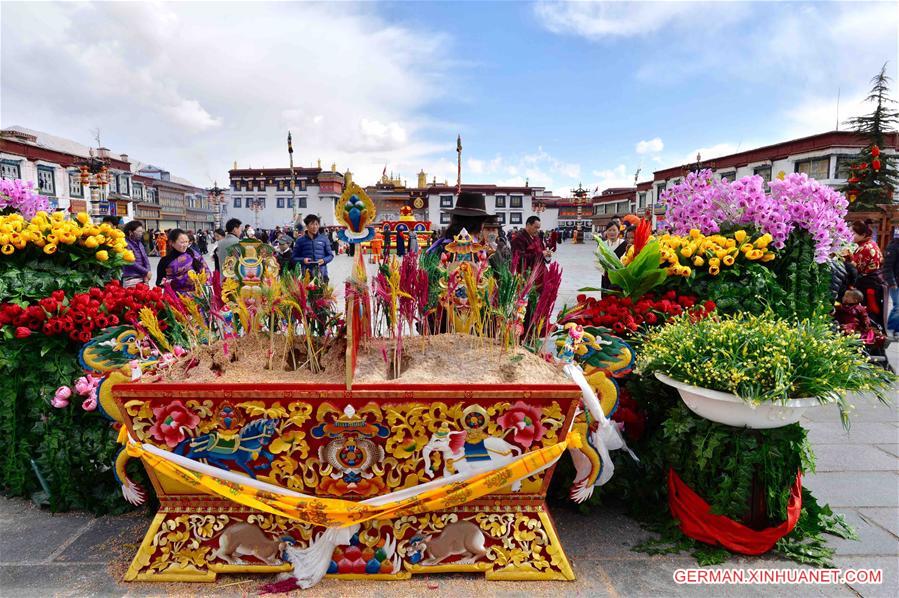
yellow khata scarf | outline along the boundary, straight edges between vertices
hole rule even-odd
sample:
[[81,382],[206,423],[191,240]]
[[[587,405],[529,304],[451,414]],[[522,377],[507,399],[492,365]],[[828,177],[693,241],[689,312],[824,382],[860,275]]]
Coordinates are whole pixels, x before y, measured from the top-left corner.
[[456,476],[442,484],[438,481],[421,484],[421,491],[416,492],[414,488],[397,491],[404,498],[392,499],[387,496],[360,502],[303,495],[295,492],[268,490],[237,482],[214,475],[193,471],[155,452],[151,452],[136,442],[130,440],[127,447],[129,455],[142,458],[145,464],[160,474],[206,493],[220,496],[254,509],[304,523],[329,527],[344,527],[375,519],[383,519],[453,508],[502,489],[516,481],[533,475],[552,465],[567,448],[581,448],[582,439],[579,433],[570,432],[564,441],[524,454],[495,469],[479,472],[463,480]]

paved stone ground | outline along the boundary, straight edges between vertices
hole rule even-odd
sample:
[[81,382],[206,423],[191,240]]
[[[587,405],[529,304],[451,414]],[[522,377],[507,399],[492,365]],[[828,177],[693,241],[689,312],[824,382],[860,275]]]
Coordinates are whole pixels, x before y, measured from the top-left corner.
[[[586,515],[564,508],[553,509],[561,540],[579,578],[573,582],[487,582],[475,575],[418,576],[407,582],[376,582],[327,580],[304,595],[315,596],[529,596],[781,596],[899,596],[899,416],[895,407],[889,408],[859,397],[850,432],[843,431],[835,407],[814,409],[804,421],[817,454],[817,472],[804,479],[819,499],[845,515],[862,539],[858,542],[832,540],[837,552],[836,565],[843,568],[883,568],[885,581],[879,585],[789,586],[677,586],[671,578],[675,569],[696,566],[689,555],[653,557],[630,551],[630,547],[651,535],[615,509],[599,509]],[[0,499],[0,596],[30,597],[59,596],[211,596],[222,597],[256,595],[265,577],[221,576],[216,584],[125,584],[120,581],[149,524],[148,514],[139,512],[124,516],[95,518],[77,513],[51,515],[22,500]],[[557,254],[565,269],[561,301],[572,303],[579,287],[597,285],[598,281],[588,246],[563,245]],[[721,568],[797,568],[794,563],[770,557],[732,559]],[[335,260],[331,279],[341,280],[349,268],[349,259],[343,255]],[[899,351],[890,352],[894,365],[899,365]]]

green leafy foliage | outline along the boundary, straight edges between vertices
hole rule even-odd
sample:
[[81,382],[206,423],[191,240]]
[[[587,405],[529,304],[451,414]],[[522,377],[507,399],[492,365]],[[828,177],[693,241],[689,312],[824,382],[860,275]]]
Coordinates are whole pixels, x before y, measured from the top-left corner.
[[774,311],[787,318],[797,320],[824,317],[830,312],[830,271],[826,264],[815,263],[815,244],[811,236],[805,231],[792,233],[788,238],[785,247],[779,252],[773,266],[779,286],[784,290],[782,307]]
[[660,372],[687,384],[735,394],[745,400],[756,403],[815,397],[822,402],[838,402],[845,416],[845,391],[872,392],[883,402],[896,376],[869,362],[858,337],[843,335],[823,319],[796,321],[780,319],[769,312],[760,316],[742,314],[719,318],[707,318],[696,321],[683,316],[673,319],[665,327],[650,332],[644,340],[637,368],[642,372]]
[[6,340],[0,349],[0,379],[13,382],[0,386],[0,486],[7,495],[27,496],[41,487],[30,463],[33,459],[50,488],[51,510],[60,511],[75,508],[100,513],[129,509],[122,499],[111,469],[118,446],[115,432],[109,423],[95,412],[84,412],[74,396],[69,408],[54,409],[49,402],[58,386],[69,383],[82,372],[77,360],[74,346],[65,339],[35,335],[29,338]]
[[108,268],[102,262],[94,261],[90,262],[83,260],[76,263],[62,263],[50,260],[33,261],[23,265],[12,259],[0,260],[0,302],[32,303],[49,295],[54,291],[60,289],[68,293],[81,292],[91,287],[103,287],[105,283],[119,276],[120,268]]
[[597,239],[596,257],[612,284],[621,288],[621,292],[624,296],[634,298],[643,296],[652,289],[664,283],[667,278],[667,270],[661,267],[660,249],[658,241],[654,239],[650,240],[636,256],[625,266],[601,239]]
[[725,268],[716,276],[709,275],[703,270],[701,274],[693,273],[688,279],[681,279],[679,284],[681,292],[694,294],[706,300],[714,301],[720,314],[748,313],[758,315],[770,309],[779,315],[785,312],[785,295],[772,271],[763,263],[742,261],[729,268]]

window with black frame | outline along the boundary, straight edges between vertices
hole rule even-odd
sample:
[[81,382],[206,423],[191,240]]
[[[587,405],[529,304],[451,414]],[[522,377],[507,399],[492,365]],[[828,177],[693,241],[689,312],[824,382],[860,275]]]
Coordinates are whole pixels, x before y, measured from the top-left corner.
[[498,208],[505,208],[506,206],[506,199],[505,195],[496,195],[495,198],[495,207]]
[[56,195],[55,184],[55,169],[47,166],[37,166],[38,192],[43,195]]
[[20,164],[18,161],[8,160],[2,160],[0,163],[0,173],[3,179],[17,179],[21,178],[21,173]]
[[453,208],[453,195],[440,195],[440,208]]
[[522,213],[520,212],[511,212],[510,215],[510,224],[521,224],[522,222]]
[[519,195],[511,195],[510,198],[510,208],[522,208],[523,204],[523,197]]
[[794,172],[807,174],[809,178],[820,180],[825,180],[830,178],[830,174],[829,169],[830,165],[830,161],[829,157],[824,157],[820,158],[814,158],[795,162]]
[[82,186],[80,171],[68,171],[69,185],[69,195],[73,197],[83,198],[83,184]]
[[758,166],[753,169],[753,174],[757,176],[761,176],[765,182],[770,182],[771,180],[772,169],[771,165],[764,165],[762,166]]

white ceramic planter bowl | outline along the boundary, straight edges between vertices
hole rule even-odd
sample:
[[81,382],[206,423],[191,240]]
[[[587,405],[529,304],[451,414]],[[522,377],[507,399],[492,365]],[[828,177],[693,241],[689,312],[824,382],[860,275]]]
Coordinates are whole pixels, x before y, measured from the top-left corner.
[[821,404],[816,398],[791,399],[783,403],[763,403],[757,406],[752,405],[732,394],[689,385],[657,372],[654,376],[662,382],[677,389],[683,401],[691,411],[702,417],[715,422],[737,427],[744,427],[754,429],[767,429],[783,427],[798,422],[805,411]]

